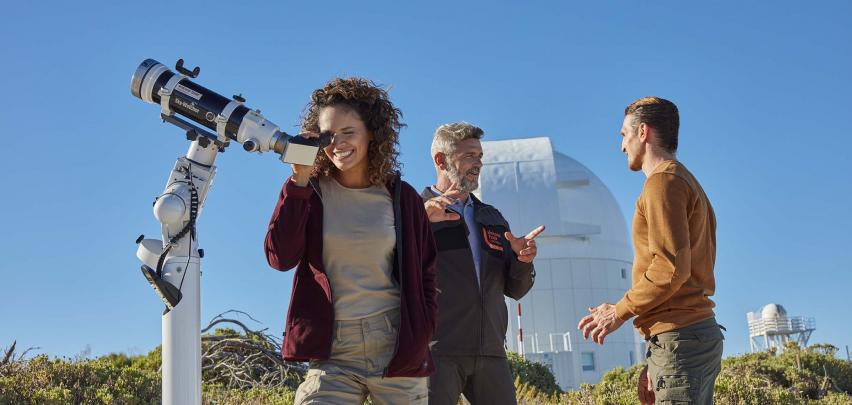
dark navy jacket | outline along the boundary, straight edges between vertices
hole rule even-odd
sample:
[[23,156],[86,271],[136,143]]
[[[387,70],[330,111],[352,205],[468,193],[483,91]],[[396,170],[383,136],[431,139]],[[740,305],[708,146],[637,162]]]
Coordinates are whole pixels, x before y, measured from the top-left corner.
[[[532,288],[535,274],[533,264],[518,261],[504,233],[510,230],[509,225],[497,209],[480,201],[472,195],[476,229],[468,229],[464,219],[431,223],[437,248],[438,298],[439,310],[435,343],[432,348],[434,355],[477,355],[505,357],[505,336],[508,324],[508,313],[504,297],[520,299]],[[477,283],[471,249],[480,249],[480,279]],[[470,246],[467,236],[469,232],[480,232],[480,246]],[[424,201],[435,196],[429,187],[420,194]]]

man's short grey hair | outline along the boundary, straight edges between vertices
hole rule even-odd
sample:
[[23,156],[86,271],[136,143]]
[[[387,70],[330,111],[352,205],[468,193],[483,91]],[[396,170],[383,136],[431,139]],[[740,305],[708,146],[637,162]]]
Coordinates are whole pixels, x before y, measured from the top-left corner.
[[448,158],[455,152],[458,142],[468,139],[481,139],[484,135],[484,131],[480,128],[466,122],[455,122],[441,125],[436,129],[431,147],[431,155],[434,159],[435,154],[439,152],[444,153]]

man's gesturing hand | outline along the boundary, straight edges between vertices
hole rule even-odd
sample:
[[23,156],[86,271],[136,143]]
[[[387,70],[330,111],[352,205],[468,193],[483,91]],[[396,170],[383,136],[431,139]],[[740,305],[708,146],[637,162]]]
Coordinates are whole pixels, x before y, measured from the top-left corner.
[[534,238],[545,230],[545,226],[541,225],[531,231],[525,236],[518,238],[514,236],[511,232],[507,232],[504,234],[505,238],[509,241],[512,249],[517,256],[517,260],[526,263],[532,263],[537,253],[537,250]]
[[602,345],[606,336],[619,328],[625,322],[616,316],[615,306],[607,303],[603,303],[597,307],[589,309],[590,314],[583,318],[579,322],[578,327],[582,332],[584,339],[588,339],[591,335],[592,340],[597,343]]
[[455,203],[463,194],[454,183],[443,195],[442,195],[431,198],[424,203],[428,218],[430,222],[438,222],[450,220],[457,220],[460,218],[459,214],[452,212],[448,212],[447,207]]

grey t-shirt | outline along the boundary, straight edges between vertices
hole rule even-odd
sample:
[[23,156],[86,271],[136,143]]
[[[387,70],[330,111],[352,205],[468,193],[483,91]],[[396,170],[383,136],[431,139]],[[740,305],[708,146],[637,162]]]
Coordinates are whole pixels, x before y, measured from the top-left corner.
[[362,189],[348,189],[329,177],[320,177],[319,184],[322,192],[323,210],[323,263],[331,284],[336,320],[350,320],[366,318],[399,307],[400,303],[400,293],[392,275],[392,262],[396,240],[392,202],[389,192],[384,186],[373,186]]

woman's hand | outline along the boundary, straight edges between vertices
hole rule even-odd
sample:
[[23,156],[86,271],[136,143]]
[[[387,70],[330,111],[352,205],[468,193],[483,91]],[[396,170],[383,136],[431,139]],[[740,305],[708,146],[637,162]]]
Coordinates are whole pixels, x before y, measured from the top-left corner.
[[[307,186],[313,171],[313,165],[307,165],[291,164],[292,170],[293,172],[291,180],[298,186],[303,187]],[[319,134],[311,132],[305,132],[297,135],[306,138],[319,138]]]

